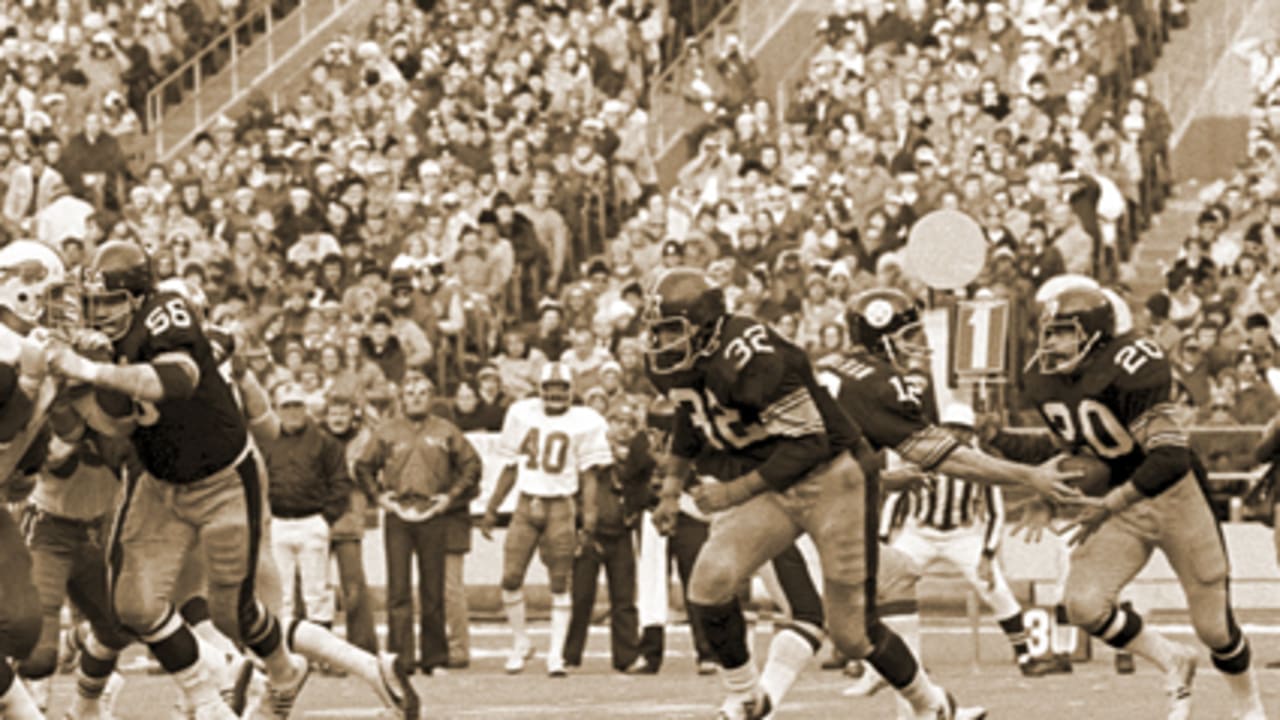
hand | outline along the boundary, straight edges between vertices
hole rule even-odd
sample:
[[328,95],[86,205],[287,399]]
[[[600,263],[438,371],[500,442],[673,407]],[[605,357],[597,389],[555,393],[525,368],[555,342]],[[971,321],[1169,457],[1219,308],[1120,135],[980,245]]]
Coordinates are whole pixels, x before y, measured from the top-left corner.
[[598,557],[603,557],[604,553],[602,547],[594,535],[594,531],[583,528],[578,530],[576,540],[575,557],[579,557],[589,548],[593,550]]
[[492,541],[493,537],[492,532],[497,520],[495,511],[487,510],[479,524],[479,530],[482,537],[487,540]]
[[1068,540],[1068,545],[1073,548],[1081,545],[1097,532],[1111,515],[1110,509],[1101,503],[1084,507],[1072,522],[1070,532],[1072,533]]
[[49,366],[52,371],[72,381],[94,384],[98,377],[98,364],[84,357],[68,346],[56,345],[50,348],[48,359]]
[[113,351],[112,341],[102,332],[93,329],[83,328],[75,331],[71,339],[72,345],[76,352],[88,358],[98,362],[110,362]]
[[750,495],[738,480],[726,482],[709,482],[701,484],[692,490],[691,494],[699,510],[708,514],[718,513],[740,504],[749,499]]
[[1032,544],[1038,544],[1043,538],[1044,529],[1051,528],[1053,517],[1053,509],[1049,502],[1040,497],[1036,496],[1025,501],[1020,505],[1021,511],[1020,519],[1011,532],[1013,536],[1023,535],[1025,542]]
[[654,525],[660,535],[669,536],[674,533],[680,511],[678,496],[662,497],[657,506],[651,513]]
[[883,489],[890,492],[895,491],[912,492],[922,488],[927,484],[928,476],[919,467],[912,465],[906,465],[895,469],[882,471],[879,477]]
[[395,501],[394,496],[391,492],[387,491],[379,494],[376,499],[378,506],[389,512],[399,514],[401,510],[399,503]]
[[981,556],[977,569],[977,576],[985,585],[988,590],[993,589],[995,585],[994,564],[994,560],[993,556],[984,551]]
[[446,510],[452,500],[447,493],[440,493],[433,496],[429,506],[421,513],[422,517],[421,520],[425,520],[433,518]]
[[1084,473],[1077,471],[1064,472],[1058,468],[1059,458],[1055,457],[1033,468],[1028,476],[1026,484],[1055,505],[1071,506],[1089,504],[1090,499],[1085,497],[1079,490],[1068,483],[1082,479]]

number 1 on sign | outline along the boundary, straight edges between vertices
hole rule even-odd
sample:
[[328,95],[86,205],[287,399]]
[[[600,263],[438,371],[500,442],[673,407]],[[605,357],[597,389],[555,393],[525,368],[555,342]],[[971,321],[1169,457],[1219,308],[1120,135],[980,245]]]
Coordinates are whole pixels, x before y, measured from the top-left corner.
[[989,359],[990,331],[993,305],[983,303],[973,305],[968,324],[972,330],[971,337],[971,368],[975,370],[987,370]]

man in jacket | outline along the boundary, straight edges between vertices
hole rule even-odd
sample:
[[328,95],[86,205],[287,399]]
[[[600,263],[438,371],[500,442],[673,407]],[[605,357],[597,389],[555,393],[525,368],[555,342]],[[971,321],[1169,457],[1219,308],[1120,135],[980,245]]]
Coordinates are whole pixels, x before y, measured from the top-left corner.
[[[430,676],[449,662],[444,615],[444,578],[449,514],[465,509],[478,492],[481,469],[481,458],[455,425],[430,413],[434,389],[429,379],[417,372],[408,372],[401,389],[402,414],[378,425],[356,464],[356,477],[375,497],[385,512],[384,533],[387,568],[388,646],[399,655],[403,670],[410,671],[415,664]],[[421,655],[417,657],[412,625],[411,560],[416,555],[418,563],[419,601],[421,612]]]
[[348,508],[351,484],[342,443],[311,420],[306,407],[307,393],[298,385],[290,383],[281,387],[277,394],[277,407],[280,423],[280,437],[264,444],[263,453],[270,477],[269,498],[273,518],[271,537],[273,554],[285,586],[281,617],[294,618],[294,577],[299,578],[302,599],[306,606],[303,617],[326,627],[332,626],[334,607],[326,590],[331,526]]

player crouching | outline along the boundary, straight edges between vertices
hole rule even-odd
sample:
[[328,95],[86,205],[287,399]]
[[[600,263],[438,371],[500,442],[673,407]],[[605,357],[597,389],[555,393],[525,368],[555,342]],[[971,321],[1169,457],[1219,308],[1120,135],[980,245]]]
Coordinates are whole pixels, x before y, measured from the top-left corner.
[[[1025,376],[1026,396],[1036,406],[1059,441],[1074,452],[1092,452],[1111,468],[1108,486],[1083,488],[1101,502],[1085,507],[1074,520],[1071,566],[1063,591],[1068,620],[1115,648],[1138,654],[1154,663],[1167,677],[1170,697],[1168,719],[1183,720],[1190,716],[1195,657],[1191,650],[1162,636],[1129,607],[1117,603],[1117,596],[1158,549],[1164,553],[1186,594],[1193,626],[1231,690],[1236,720],[1261,720],[1265,715],[1251,664],[1250,646],[1233,616],[1230,605],[1228,555],[1202,483],[1204,472],[1177,417],[1170,363],[1157,343],[1134,333],[1117,334],[1115,308],[1097,288],[1079,287],[1065,290],[1047,299],[1041,320],[1039,350]],[[1054,451],[1050,439],[998,434],[991,438],[995,447],[1010,456],[1051,455]],[[1041,508],[1033,526],[1040,527],[1049,520],[1047,508]]]

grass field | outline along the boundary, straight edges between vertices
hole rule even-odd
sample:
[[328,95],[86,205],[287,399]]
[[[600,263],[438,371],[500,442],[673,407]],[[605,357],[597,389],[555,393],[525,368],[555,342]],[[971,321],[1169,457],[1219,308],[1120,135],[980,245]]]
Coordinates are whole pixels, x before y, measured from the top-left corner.
[[[565,679],[547,679],[539,655],[520,676],[506,676],[501,668],[508,639],[501,625],[480,625],[475,628],[472,668],[440,677],[416,677],[414,681],[424,700],[424,718],[443,719],[571,718],[577,720],[620,718],[684,719],[713,717],[720,695],[717,679],[695,675],[686,629],[680,626],[669,631],[666,664],[657,676],[626,676],[610,670],[606,629],[594,627],[583,667]],[[966,705],[984,705],[992,718],[1047,720],[1156,720],[1164,717],[1160,676],[1140,662],[1137,675],[1119,676],[1113,672],[1110,652],[1095,645],[1095,660],[1077,665],[1075,673],[1031,680],[1022,678],[1006,659],[1009,651],[995,628],[984,628],[979,642],[981,660],[974,662],[974,642],[967,628],[954,625],[928,625],[924,637],[924,652],[931,671]],[[893,702],[887,690],[869,699],[848,699],[840,694],[851,682],[839,673],[813,668],[802,676],[777,717],[813,720],[836,718],[893,718]],[[370,692],[355,679],[313,677],[292,717],[349,719],[381,717]],[[170,717],[176,690],[167,678],[130,670],[117,710],[119,720],[162,720]],[[1224,684],[1205,656],[1196,683],[1194,719],[1225,720],[1231,717]],[[1248,627],[1258,664],[1280,656],[1280,633],[1269,627]],[[1260,670],[1260,680],[1270,712],[1280,718],[1280,686],[1276,671]],[[59,718],[74,688],[70,675],[58,678],[49,718]],[[535,643],[545,647],[545,626],[535,629]],[[1178,639],[1192,641],[1185,628],[1174,625]],[[756,646],[761,653],[767,636],[762,633]]]

